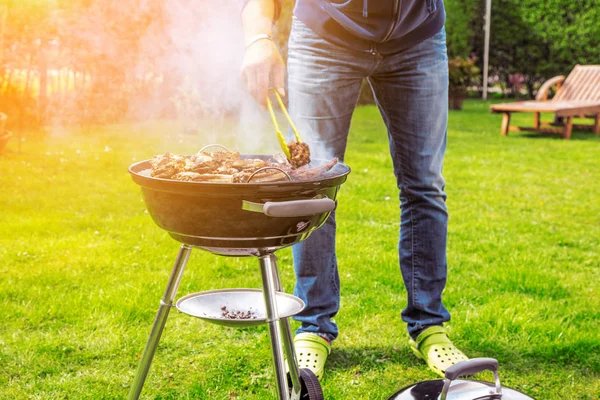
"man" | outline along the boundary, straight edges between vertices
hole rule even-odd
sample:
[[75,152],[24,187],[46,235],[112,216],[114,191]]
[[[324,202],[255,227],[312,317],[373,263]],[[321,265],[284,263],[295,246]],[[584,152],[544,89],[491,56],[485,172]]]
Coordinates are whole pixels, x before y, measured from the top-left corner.
[[[446,254],[447,221],[442,164],[446,146],[448,71],[444,25],[445,15],[443,0],[297,0],[289,43],[288,66],[288,97],[292,119],[302,128],[302,135],[314,151],[324,148],[343,161],[352,113],[357,102],[363,77],[368,80],[387,128],[391,155],[401,203],[401,230],[399,244],[400,267],[408,295],[408,303],[401,316],[408,328],[410,347],[417,356],[425,360],[430,369],[440,375],[450,366],[467,357],[450,342],[443,325],[451,318],[441,299],[447,275]],[[325,225],[293,249],[296,277],[295,294],[304,300],[307,307],[296,319],[302,322],[294,340],[300,367],[310,368],[320,378],[333,341],[338,335],[338,327],[332,319],[339,310],[339,280],[335,250],[335,215],[333,212]],[[271,36],[272,23],[280,14],[281,0],[245,0],[242,16],[246,47],[242,70],[242,77],[251,95],[263,106],[270,86],[284,96],[285,65]]]

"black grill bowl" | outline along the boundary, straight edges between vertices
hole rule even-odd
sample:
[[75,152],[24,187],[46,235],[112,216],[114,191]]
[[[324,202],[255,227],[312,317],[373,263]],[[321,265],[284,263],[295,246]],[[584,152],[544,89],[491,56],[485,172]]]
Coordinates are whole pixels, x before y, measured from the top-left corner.
[[[147,172],[151,167],[148,160],[130,165],[129,171],[135,183],[141,186],[143,197],[149,213],[157,225],[168,232],[173,238],[182,243],[207,250],[217,254],[232,256],[255,256],[265,254],[296,243],[307,238],[310,233],[324,223],[330,212],[298,217],[273,217],[260,213],[245,210],[241,207],[244,201],[256,203],[277,202],[312,199],[319,195],[335,200],[341,184],[345,182],[350,171],[349,167],[341,163],[317,178],[312,180],[254,183],[226,183],[184,182],[151,177]],[[265,156],[247,155],[241,157],[269,159]],[[325,163],[315,159],[312,163]]]

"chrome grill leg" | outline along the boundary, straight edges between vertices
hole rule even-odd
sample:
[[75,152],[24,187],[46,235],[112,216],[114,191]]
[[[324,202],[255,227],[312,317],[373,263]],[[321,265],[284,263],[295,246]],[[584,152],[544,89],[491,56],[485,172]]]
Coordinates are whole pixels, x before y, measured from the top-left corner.
[[287,378],[285,368],[281,339],[281,329],[276,300],[276,281],[275,277],[276,259],[274,255],[270,254],[265,256],[259,257],[263,286],[263,292],[265,301],[267,321],[269,327],[269,331],[273,358],[273,362],[276,374],[278,400],[289,400]]
[[174,300],[186,265],[192,249],[189,245],[182,245],[180,249],[159,307],[147,342],[134,379],[129,391],[128,400],[137,400],[141,392],[151,364],[156,349],[166,322],[170,309],[173,305]]
[[[300,398],[301,386],[299,375],[300,375],[297,360],[293,343],[292,334],[288,317],[279,320],[284,350],[292,383],[292,399]],[[272,256],[272,267],[276,290],[282,292],[284,291],[279,274],[277,258],[273,253]]]

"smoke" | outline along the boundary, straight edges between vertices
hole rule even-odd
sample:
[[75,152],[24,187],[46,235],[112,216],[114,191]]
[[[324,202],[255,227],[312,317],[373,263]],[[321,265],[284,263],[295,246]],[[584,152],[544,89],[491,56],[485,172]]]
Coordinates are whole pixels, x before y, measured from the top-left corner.
[[[273,154],[280,151],[275,133],[267,111],[261,109],[247,91],[240,78],[240,71],[244,53],[244,41],[241,20],[240,0],[118,0],[114,1],[90,0],[84,5],[53,12],[48,19],[57,31],[37,45],[42,50],[37,57],[40,71],[48,71],[46,95],[40,110],[46,110],[46,121],[53,121],[53,134],[62,135],[61,126],[67,126],[71,115],[89,125],[121,122],[132,116],[134,121],[146,121],[145,126],[156,120],[177,120],[177,126],[166,136],[159,151],[181,151],[173,143],[174,136],[185,137],[182,143],[192,141],[195,150],[215,142],[244,153]],[[313,132],[310,126],[295,121],[304,139],[309,140]],[[284,119],[280,118],[280,127],[288,140],[293,138]],[[311,149],[319,159],[330,153],[322,151],[316,145]],[[57,73],[60,79],[51,79]]]
[[[240,77],[240,70],[244,53],[243,36],[239,2],[235,0],[213,1],[181,0],[165,0],[162,5],[164,18],[159,29],[150,30],[144,39],[142,54],[150,55],[153,65],[163,72],[165,83],[169,82],[175,88],[169,97],[155,100],[154,107],[162,108],[172,106],[183,125],[183,131],[197,136],[198,148],[210,143],[220,143],[244,153],[277,152],[277,144],[272,126],[269,125],[267,113],[259,108],[242,83]],[[167,35],[159,39],[166,44],[166,50],[156,54],[156,35]],[[137,74],[143,74],[145,70],[141,66]],[[141,108],[147,108],[147,104],[142,104]]]

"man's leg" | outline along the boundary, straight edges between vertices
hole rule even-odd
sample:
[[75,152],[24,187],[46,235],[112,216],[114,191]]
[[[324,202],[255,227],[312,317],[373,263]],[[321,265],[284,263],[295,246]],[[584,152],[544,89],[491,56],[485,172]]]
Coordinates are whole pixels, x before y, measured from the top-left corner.
[[407,306],[402,313],[403,320],[407,323],[410,335],[414,338],[426,327],[440,325],[449,320],[449,314],[442,304],[441,297],[446,281],[446,240],[448,215],[446,210],[442,164],[446,145],[448,86],[447,58],[444,33],[440,32],[434,37],[398,54],[386,57],[370,81],[388,130],[391,154],[400,194],[401,210],[401,229],[399,245],[400,264],[408,296]]
[[[288,68],[289,81],[288,90],[291,116],[305,141],[310,145],[312,159],[329,159],[336,156],[343,161],[351,118],[358,98],[362,79],[367,74],[361,69],[360,60],[356,56],[365,57],[360,53],[352,52],[327,42],[298,20],[294,18],[289,45]],[[331,319],[339,311],[339,280],[335,250],[335,236],[336,226],[334,212],[323,226],[317,230],[305,241],[294,246],[293,251],[296,274],[295,294],[307,304],[305,310],[294,318],[303,323],[297,333],[315,333],[331,341],[338,336],[337,326]]]
[[402,313],[402,318],[406,322],[411,339],[411,347],[417,356],[423,358],[433,371],[443,376],[446,368],[467,358],[448,339],[443,323],[449,321],[450,315],[441,302],[447,276],[446,249],[448,214],[446,209],[442,166],[446,145],[447,124],[448,76],[445,34],[443,30],[435,36],[400,53],[385,58],[370,80],[380,109],[388,129],[390,149],[400,194],[401,214],[401,228],[399,244],[400,265],[408,296],[407,306]]

